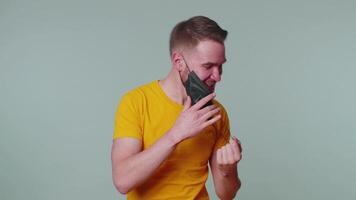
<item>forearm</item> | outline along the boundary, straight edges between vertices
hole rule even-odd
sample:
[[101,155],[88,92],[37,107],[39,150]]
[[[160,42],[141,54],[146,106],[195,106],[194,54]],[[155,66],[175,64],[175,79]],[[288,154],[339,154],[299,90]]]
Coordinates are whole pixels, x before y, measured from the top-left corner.
[[218,175],[214,181],[216,186],[216,193],[219,198],[223,200],[230,200],[234,198],[237,192],[240,188],[241,184],[240,180],[238,176],[237,168],[235,166],[235,169],[228,172],[224,171],[219,171]]
[[171,136],[172,132],[168,131],[168,132],[149,148],[134,155],[124,159],[119,160],[113,167],[113,172],[115,185],[121,193],[126,193],[135,187],[139,185],[149,178],[160,165],[170,154],[174,150],[176,145],[178,142]]

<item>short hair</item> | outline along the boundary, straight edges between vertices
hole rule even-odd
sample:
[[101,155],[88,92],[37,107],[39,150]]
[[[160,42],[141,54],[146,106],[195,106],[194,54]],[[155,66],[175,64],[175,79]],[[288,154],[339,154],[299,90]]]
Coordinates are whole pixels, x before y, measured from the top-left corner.
[[174,49],[180,47],[186,47],[191,48],[196,46],[200,41],[205,40],[212,40],[223,44],[227,36],[228,32],[220,27],[216,22],[207,17],[203,16],[195,16],[189,19],[178,23],[171,31],[169,45],[170,55],[172,55]]

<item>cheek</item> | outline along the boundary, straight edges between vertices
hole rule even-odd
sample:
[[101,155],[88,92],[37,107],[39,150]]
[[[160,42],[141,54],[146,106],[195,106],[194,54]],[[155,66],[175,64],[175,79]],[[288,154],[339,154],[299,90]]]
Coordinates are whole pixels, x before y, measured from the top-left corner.
[[206,74],[208,75],[205,75],[204,79],[201,79],[205,81],[203,82],[215,82],[214,79],[211,79],[211,74]]
[[209,79],[211,74],[208,70],[203,71],[197,72],[196,72],[199,78],[203,81],[205,81]]

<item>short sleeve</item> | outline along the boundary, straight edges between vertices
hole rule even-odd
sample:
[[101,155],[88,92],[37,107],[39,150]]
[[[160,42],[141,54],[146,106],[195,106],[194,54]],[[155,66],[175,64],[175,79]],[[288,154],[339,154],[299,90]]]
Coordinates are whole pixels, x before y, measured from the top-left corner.
[[226,111],[222,105],[220,103],[216,102],[217,104],[221,109],[221,119],[217,122],[215,127],[217,132],[217,136],[216,141],[214,147],[214,151],[218,150],[220,148],[226,144],[229,143],[230,137],[230,128],[229,119]]
[[131,137],[143,140],[142,139],[142,121],[141,112],[142,98],[138,93],[131,92],[124,95],[121,100],[118,106],[117,110],[115,114],[114,130],[113,139],[125,137]]

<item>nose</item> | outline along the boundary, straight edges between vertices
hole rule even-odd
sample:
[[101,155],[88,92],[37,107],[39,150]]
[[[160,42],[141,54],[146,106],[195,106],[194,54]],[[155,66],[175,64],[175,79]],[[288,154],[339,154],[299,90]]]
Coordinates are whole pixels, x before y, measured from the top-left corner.
[[216,82],[222,81],[221,80],[221,74],[222,76],[221,66],[217,67],[215,67],[214,66],[213,71],[211,75],[211,78]]

